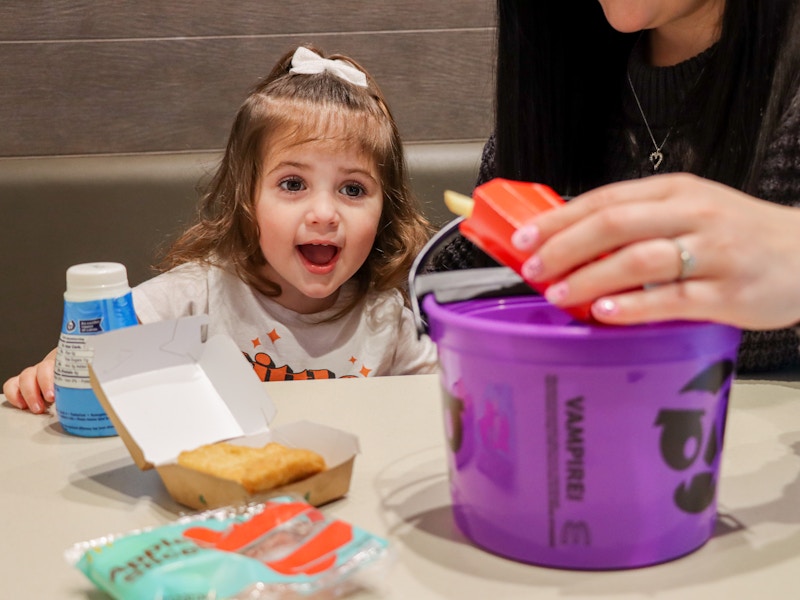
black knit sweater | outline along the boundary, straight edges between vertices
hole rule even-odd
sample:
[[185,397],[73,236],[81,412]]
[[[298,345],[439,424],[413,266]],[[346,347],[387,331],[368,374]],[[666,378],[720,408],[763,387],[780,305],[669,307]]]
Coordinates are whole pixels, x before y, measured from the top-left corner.
[[[653,67],[646,64],[638,48],[631,55],[628,70],[631,81],[657,145],[662,145],[663,159],[657,174],[684,171],[692,149],[681,135],[682,102],[688,91],[697,81],[704,68],[713,49],[672,67]],[[786,205],[800,206],[800,90],[798,90],[766,153],[756,195],[763,199]],[[642,177],[654,173],[648,156],[654,149],[652,140],[632,93],[625,93],[621,126],[610,134],[610,150],[605,157],[605,183]],[[737,370],[742,373],[773,370],[800,365],[799,341],[794,329],[771,331],[745,331],[739,353]],[[434,258],[433,270],[447,270],[469,268],[493,264],[492,260],[464,238],[457,238]],[[490,137],[484,148],[477,186],[495,176],[494,156],[495,152],[494,138]]]

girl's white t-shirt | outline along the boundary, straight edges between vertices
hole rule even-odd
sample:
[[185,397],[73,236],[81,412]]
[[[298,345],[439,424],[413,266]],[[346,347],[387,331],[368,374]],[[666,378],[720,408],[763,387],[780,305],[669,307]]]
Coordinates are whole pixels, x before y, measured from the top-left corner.
[[289,310],[250,286],[233,273],[216,266],[187,263],[141,284],[133,289],[134,308],[141,322],[146,323],[199,314],[209,314],[209,335],[226,334],[234,340],[261,379],[265,381],[397,375],[435,372],[437,367],[436,347],[428,336],[418,339],[411,311],[404,306],[401,294],[396,291],[370,293],[347,314],[333,321],[326,321],[352,296],[354,284],[345,284],[334,307],[320,313],[305,315]]

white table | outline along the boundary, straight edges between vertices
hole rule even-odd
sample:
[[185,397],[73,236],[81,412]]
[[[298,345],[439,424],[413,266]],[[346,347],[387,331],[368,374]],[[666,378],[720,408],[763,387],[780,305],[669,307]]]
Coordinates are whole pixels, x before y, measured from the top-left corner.
[[[279,411],[277,423],[307,418],[356,433],[361,443],[349,496],[326,506],[323,510],[390,539],[399,559],[390,571],[383,594],[363,593],[358,598],[424,599],[630,599],[792,599],[800,597],[800,381],[736,381],[726,435],[719,511],[726,515],[719,534],[697,552],[673,562],[637,570],[605,572],[577,572],[536,567],[507,560],[473,547],[455,528],[450,509],[437,375],[353,380],[266,383]],[[64,562],[63,551],[73,543],[169,521],[184,510],[167,495],[156,473],[138,471],[119,438],[85,439],[64,435],[54,416],[36,416],[13,408],[0,397],[0,512],[3,526],[0,535],[0,599],[104,598],[85,577]]]

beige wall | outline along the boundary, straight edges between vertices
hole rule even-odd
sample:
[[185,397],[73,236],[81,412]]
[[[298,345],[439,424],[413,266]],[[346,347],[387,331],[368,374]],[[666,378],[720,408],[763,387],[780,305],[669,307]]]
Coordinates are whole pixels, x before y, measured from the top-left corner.
[[0,157],[211,150],[222,148],[234,112],[252,84],[268,71],[280,54],[304,42],[312,42],[326,51],[349,54],[371,71],[384,90],[406,142],[485,139],[491,124],[493,9],[492,0],[304,0],[184,1],[94,0],[3,0],[0,4]]

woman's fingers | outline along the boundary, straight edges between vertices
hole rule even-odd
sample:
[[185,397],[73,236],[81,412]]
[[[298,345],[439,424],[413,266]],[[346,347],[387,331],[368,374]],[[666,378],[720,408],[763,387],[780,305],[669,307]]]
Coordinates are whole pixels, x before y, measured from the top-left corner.
[[708,320],[708,311],[717,306],[718,322],[730,322],[724,309],[724,299],[706,281],[686,280],[636,290],[600,298],[592,304],[592,314],[597,320],[605,323],[621,325],[672,320]]
[[800,229],[800,210],[759,200],[724,185],[687,174],[669,174],[605,186],[582,195],[562,207],[542,214],[517,232],[513,242],[533,255],[523,264],[522,276],[533,283],[552,283],[545,293],[550,301],[565,307],[593,301],[594,315],[601,321],[620,324],[674,319],[713,320],[752,329],[769,329],[794,325],[800,318],[800,254],[797,233]]
[[551,281],[562,277],[573,270],[602,256],[614,254],[618,250],[656,239],[671,239],[683,235],[691,225],[676,209],[663,203],[649,202],[628,203],[610,210],[596,212],[543,240],[534,254],[526,262],[523,268],[523,277],[534,282]]
[[603,296],[641,287],[658,285],[675,281],[681,275],[681,262],[678,249],[673,240],[660,238],[646,240],[622,248],[600,260],[587,263],[547,289],[546,296],[552,303],[563,306],[582,304]]
[[660,202],[668,199],[681,184],[683,178],[693,178],[693,176],[682,174],[680,175],[665,175],[615,183],[596,188],[575,198],[556,210],[548,211],[537,217],[535,223],[542,242],[552,235],[592,215],[617,205],[642,202]]
[[576,198],[563,207],[544,213],[516,232],[512,241],[518,249],[535,252],[523,267],[523,276],[534,283],[558,279],[581,265],[630,244],[656,238],[675,238],[693,229],[697,220],[703,218],[703,208],[696,203],[695,188],[701,180],[691,175],[680,174],[658,176],[601,187]]

